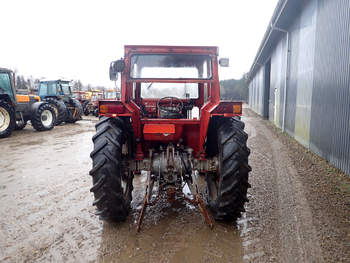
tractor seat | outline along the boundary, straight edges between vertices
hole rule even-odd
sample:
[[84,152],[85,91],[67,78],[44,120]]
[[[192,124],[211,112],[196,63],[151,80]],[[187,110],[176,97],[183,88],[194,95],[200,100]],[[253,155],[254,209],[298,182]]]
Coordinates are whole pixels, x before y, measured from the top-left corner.
[[183,114],[179,113],[172,113],[170,114],[168,113],[164,115],[159,116],[161,117],[159,118],[166,119],[180,119],[184,118]]
[[167,111],[160,109],[159,110],[159,117],[162,119],[179,119],[184,118],[184,115],[182,113],[176,112]]

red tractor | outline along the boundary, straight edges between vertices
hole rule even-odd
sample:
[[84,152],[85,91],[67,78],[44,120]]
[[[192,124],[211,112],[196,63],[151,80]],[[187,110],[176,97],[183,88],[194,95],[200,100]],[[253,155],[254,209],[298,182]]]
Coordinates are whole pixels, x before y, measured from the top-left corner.
[[90,114],[94,115],[94,116],[98,117],[98,102],[104,98],[104,93],[97,90],[92,90],[94,91],[90,91],[86,92],[87,96],[86,95],[87,99],[84,103],[83,106],[83,111],[86,116],[87,116]]
[[[228,59],[218,59],[218,47],[180,46],[133,46],[127,45],[124,58],[110,63],[110,79],[116,80],[120,72],[121,78],[121,100],[99,100],[100,121],[96,124],[96,133],[93,137],[94,149],[91,154],[93,167],[90,173],[93,179],[92,191],[95,197],[94,205],[100,218],[119,221],[125,219],[129,213],[133,187],[133,177],[147,170],[147,182],[144,201],[139,217],[138,226],[139,231],[146,207],[154,205],[160,196],[165,195],[170,203],[180,199],[186,200],[198,206],[203,214],[207,223],[212,226],[211,218],[206,210],[208,206],[215,220],[233,221],[240,217],[247,199],[248,177],[251,168],[248,164],[249,150],[246,143],[249,136],[244,131],[244,124],[241,120],[242,102],[220,101],[218,66],[228,66]],[[201,193],[194,177],[202,177],[206,183],[206,191]],[[191,194],[184,194],[183,189],[186,184]]]
[[86,95],[86,92],[84,91],[72,91],[72,97],[80,102],[82,106],[86,103],[88,99]]

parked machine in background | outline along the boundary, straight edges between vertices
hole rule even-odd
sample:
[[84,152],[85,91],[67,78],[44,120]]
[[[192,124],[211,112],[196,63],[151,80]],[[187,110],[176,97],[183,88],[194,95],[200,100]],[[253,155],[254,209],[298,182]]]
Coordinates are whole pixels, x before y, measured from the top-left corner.
[[86,91],[72,91],[72,97],[77,100],[83,105],[88,101]]
[[82,118],[83,108],[81,104],[77,99],[73,98],[73,94],[71,88],[70,81],[58,79],[59,80],[50,80],[40,81],[38,89],[38,94],[42,100],[44,100],[50,104],[54,108],[56,116],[56,126],[63,122],[74,123]]
[[91,95],[90,92],[84,91],[73,91],[73,98],[78,100],[81,104],[83,109],[83,112],[86,116],[85,112],[85,109],[88,104],[89,104],[91,99]]
[[105,100],[111,100],[120,99],[120,92],[119,92],[115,89],[108,89],[103,91],[103,96]]
[[29,120],[36,131],[42,131],[51,130],[54,126],[56,119],[55,111],[50,105],[49,103],[41,101],[40,97],[32,95],[17,95],[15,85],[15,77],[13,72],[8,69],[0,68],[0,138],[9,137],[14,129],[19,130],[23,129]]
[[84,106],[83,110],[85,115],[87,116],[90,114],[91,114],[97,117],[98,115],[98,102],[104,98],[104,93],[98,90],[93,90],[95,91],[91,91],[87,92],[88,96],[88,101]]
[[[96,133],[93,137],[94,149],[91,154],[93,167],[90,173],[93,179],[93,186],[91,190],[94,194],[97,213],[103,219],[124,220],[129,212],[132,195],[134,176],[140,174],[141,170],[147,171],[147,183],[145,183],[145,195],[138,221],[139,230],[147,206],[152,206],[163,192],[171,204],[178,199],[185,200],[199,207],[207,223],[213,225],[194,178],[195,173],[205,180],[207,189],[204,195],[207,204],[216,220],[232,221],[237,219],[244,210],[244,205],[247,201],[248,177],[251,168],[248,164],[249,150],[247,146],[248,135],[244,132],[244,124],[240,119],[242,112],[242,102],[220,101],[218,65],[228,66],[228,59],[218,59],[218,47],[153,46],[125,46],[125,58],[112,62],[110,68],[110,78],[115,81],[120,73],[121,77],[121,100],[103,100],[99,102],[99,113],[101,117],[96,126]],[[185,195],[183,190],[186,184],[190,190],[191,196]]]

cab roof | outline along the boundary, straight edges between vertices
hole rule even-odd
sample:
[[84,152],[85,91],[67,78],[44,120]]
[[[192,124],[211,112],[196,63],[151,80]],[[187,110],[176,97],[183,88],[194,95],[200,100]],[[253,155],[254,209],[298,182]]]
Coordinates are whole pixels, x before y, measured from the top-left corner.
[[14,72],[12,70],[5,68],[1,68],[0,66],[0,71],[3,72]]
[[70,83],[71,81],[72,80],[59,79],[49,80],[43,79],[45,80],[40,80],[40,83],[55,82],[65,82]]
[[145,54],[152,53],[156,54],[163,53],[172,53],[191,54],[214,55],[218,56],[219,54],[219,48],[215,46],[172,46],[150,45],[125,45],[124,48],[125,52],[125,56],[126,55],[130,53],[147,53]]

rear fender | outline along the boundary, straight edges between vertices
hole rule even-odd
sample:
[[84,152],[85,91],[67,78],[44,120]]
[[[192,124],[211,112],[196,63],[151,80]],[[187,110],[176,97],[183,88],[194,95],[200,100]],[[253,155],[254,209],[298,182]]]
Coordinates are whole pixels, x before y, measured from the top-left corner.
[[34,115],[32,114],[34,113],[38,110],[41,105],[46,104],[47,104],[47,102],[41,101],[40,102],[36,102],[31,104],[30,107],[30,116]]
[[126,104],[121,101],[102,100],[98,102],[99,112],[100,116],[115,117],[131,117],[132,115],[132,109]]
[[210,111],[210,115],[213,116],[233,117],[242,115],[242,102],[222,101],[220,101],[220,103]]

